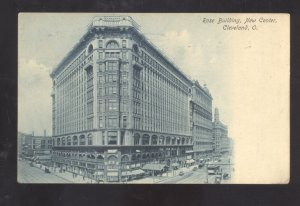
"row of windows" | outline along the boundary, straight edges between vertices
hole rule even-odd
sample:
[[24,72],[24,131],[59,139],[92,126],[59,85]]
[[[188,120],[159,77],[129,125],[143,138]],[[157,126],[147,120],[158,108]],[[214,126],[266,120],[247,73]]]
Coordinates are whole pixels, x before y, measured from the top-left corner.
[[118,82],[118,78],[120,75],[120,83],[123,84],[127,83],[128,78],[128,74],[126,73],[122,73],[121,75],[115,74],[108,74],[103,77],[104,76],[100,75],[98,77],[98,85],[100,85],[104,83],[111,83]]
[[[107,120],[107,127],[119,127],[119,120],[117,117],[111,116],[103,118],[102,116],[99,116],[99,128],[104,128],[104,124],[105,124],[104,120]],[[120,122],[121,125],[120,126],[123,128],[127,128],[127,116],[123,116],[122,122]]]
[[71,139],[71,136],[59,138],[56,139],[56,142],[54,142],[56,146],[65,146],[65,145],[69,146],[74,145],[78,145],[78,142],[80,146],[81,145],[92,145],[93,143],[93,139],[92,135],[88,135],[87,138],[83,135],[82,135],[80,136],[79,137],[79,141],[77,136],[73,136]]
[[[104,101],[105,105],[104,105],[105,107],[103,108],[103,100],[99,100],[98,103],[98,109],[99,113],[112,111],[117,111],[119,110],[118,105],[119,107],[119,102],[118,104],[117,100],[106,100]],[[120,112],[128,112],[128,105],[127,100],[124,100],[120,102]]]
[[118,62],[107,62],[106,71],[117,71],[118,69]]
[[143,58],[142,64],[145,65],[146,63],[150,65],[151,65],[151,67],[155,68],[158,73],[159,71],[160,75],[162,75],[166,77],[166,78],[177,85],[186,92],[188,91],[188,87],[186,86],[177,78],[168,71],[156,61],[147,54],[146,52],[142,51],[142,60]]
[[[78,66],[75,70],[74,70],[62,81],[57,83],[55,87],[55,98],[53,98],[53,103],[55,107],[53,118],[54,123],[53,126],[53,133],[54,135],[65,133],[77,131],[84,130],[86,126],[85,111],[86,107],[85,102],[86,94],[85,96],[86,86],[86,82],[87,78],[86,71]],[[92,93],[90,93],[88,98],[91,98]]]
[[[106,64],[102,63],[99,63],[98,67],[98,71],[99,73],[104,72],[104,70],[108,71],[107,64],[106,62]],[[123,72],[127,72],[129,71],[128,64],[129,63],[124,63],[120,64],[120,71]],[[119,66],[118,68],[118,65],[116,70],[118,70]],[[106,67],[107,69],[105,69]]]

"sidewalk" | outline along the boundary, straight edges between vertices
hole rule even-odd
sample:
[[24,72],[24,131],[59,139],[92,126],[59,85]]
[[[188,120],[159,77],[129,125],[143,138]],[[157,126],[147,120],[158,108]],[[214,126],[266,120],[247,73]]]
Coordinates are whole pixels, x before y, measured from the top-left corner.
[[[191,172],[194,167],[196,167],[197,166],[192,166],[188,168],[184,167],[177,170],[169,171],[165,173],[164,173],[160,176],[151,176],[126,182],[123,182],[123,184],[149,184],[158,183],[178,176],[181,170],[185,173]],[[73,183],[82,184],[97,184],[97,182],[87,177],[86,176],[83,180],[83,176],[78,174],[75,176],[73,176],[73,173],[67,171],[63,172],[59,172],[58,168],[55,169],[51,167],[48,167],[51,173],[51,174],[64,179]],[[33,166],[40,169],[44,172],[46,166],[39,164],[34,163]]]
[[[48,167],[51,173],[49,173],[58,177],[60,177],[73,183],[84,184],[93,184],[97,183],[96,181],[86,177],[83,180],[83,176],[77,174],[77,176],[75,177],[73,177],[73,174],[67,171],[63,172],[59,172],[58,167],[57,169],[51,168],[53,167]],[[34,163],[33,166],[42,170],[45,171],[45,168],[46,166],[39,164]]]

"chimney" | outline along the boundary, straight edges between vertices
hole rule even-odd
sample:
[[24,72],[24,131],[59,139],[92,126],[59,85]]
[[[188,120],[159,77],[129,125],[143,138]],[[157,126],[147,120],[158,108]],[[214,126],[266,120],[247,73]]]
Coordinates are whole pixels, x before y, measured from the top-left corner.
[[46,130],[44,128],[44,137],[46,137]]

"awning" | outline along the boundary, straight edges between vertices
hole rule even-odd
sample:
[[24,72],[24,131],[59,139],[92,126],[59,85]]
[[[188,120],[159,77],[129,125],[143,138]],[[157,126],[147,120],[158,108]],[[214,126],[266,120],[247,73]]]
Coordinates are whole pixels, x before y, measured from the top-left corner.
[[102,171],[97,171],[93,174],[96,175],[100,176],[104,174]]
[[190,151],[186,151],[186,153],[193,153],[195,151],[192,150],[188,150]]
[[44,155],[42,156],[37,156],[37,159],[40,160],[50,160],[51,159],[51,155]]
[[122,176],[127,176],[138,175],[146,173],[142,170],[141,169],[137,169],[137,170],[128,171],[124,171],[122,172]]
[[194,163],[196,161],[193,159],[188,159],[190,160],[186,160],[186,163],[190,164],[188,163]]
[[160,171],[164,169],[166,166],[167,165],[161,164],[157,164],[152,163],[148,164],[145,164],[142,169],[145,170],[149,170],[153,171],[152,170],[156,171]]

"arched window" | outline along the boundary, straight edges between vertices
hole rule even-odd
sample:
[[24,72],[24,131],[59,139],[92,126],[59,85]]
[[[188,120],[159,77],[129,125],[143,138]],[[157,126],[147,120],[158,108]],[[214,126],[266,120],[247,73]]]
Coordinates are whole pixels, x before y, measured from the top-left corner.
[[170,137],[168,137],[170,136],[166,137],[166,144],[169,145],[170,143]]
[[98,155],[97,158],[97,160],[104,161],[104,157],[102,155]]
[[180,138],[178,136],[177,141],[177,145],[181,144],[180,143]]
[[93,50],[93,45],[91,43],[88,48],[88,52],[86,53],[90,54]]
[[149,145],[149,141],[150,137],[148,134],[144,134],[142,138],[142,145]]
[[183,146],[185,143],[185,138],[183,136],[182,141]]
[[124,155],[123,157],[122,155],[121,162],[129,162],[129,158],[128,155]]
[[65,145],[65,137],[62,137],[62,145]]
[[136,155],[134,153],[131,158],[132,161],[135,161],[136,159]]
[[95,159],[96,158],[94,154],[89,154],[88,153],[87,158],[91,159]]
[[119,46],[117,42],[115,41],[109,41],[106,46],[107,49],[115,49],[119,48]]
[[138,47],[135,43],[132,48],[133,48],[133,52],[138,53]]
[[73,136],[73,145],[78,145],[78,140],[77,136]]
[[118,160],[116,156],[112,155],[113,156],[109,156],[108,159],[108,164],[115,164]]
[[160,136],[159,141],[159,145],[164,145],[164,136]]
[[140,134],[136,133],[135,135],[134,133],[134,145],[139,145],[140,143]]
[[153,145],[157,145],[157,136],[155,135],[152,136],[151,144]]
[[175,145],[176,140],[175,137],[172,137],[172,145]]
[[92,145],[93,143],[93,139],[92,134],[88,134],[88,138],[87,136],[88,140],[88,145]]
[[86,145],[85,135],[84,137],[84,135],[80,135],[79,139],[80,141],[80,145]]
[[60,146],[61,142],[60,138],[57,138],[57,146]]
[[67,145],[69,145],[70,147],[71,143],[71,137],[69,135],[67,138]]

